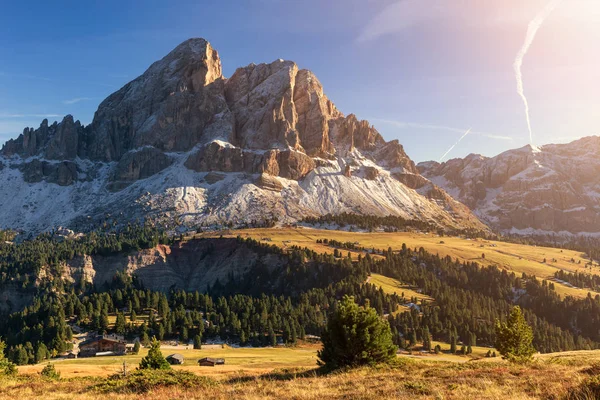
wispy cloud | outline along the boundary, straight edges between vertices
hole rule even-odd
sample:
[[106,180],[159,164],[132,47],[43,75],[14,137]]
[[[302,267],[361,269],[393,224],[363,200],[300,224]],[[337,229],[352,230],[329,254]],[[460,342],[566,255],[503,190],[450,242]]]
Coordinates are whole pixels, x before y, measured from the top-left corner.
[[[33,75],[27,74],[17,74],[0,71],[0,77],[13,78],[18,79],[22,79],[39,80],[54,83],[62,83],[69,82],[75,84],[81,84],[81,81],[75,81],[59,79],[55,79],[42,76]],[[102,82],[90,81],[86,81],[86,84],[90,85],[94,85],[112,88],[116,87],[115,85]]]
[[7,119],[28,118],[52,118],[61,117],[61,115],[59,114],[30,114],[8,113],[1,113],[0,111],[0,119]]
[[8,73],[1,71],[0,72],[0,76],[3,77],[13,78],[26,79],[40,80],[45,81],[52,82],[53,80],[49,78],[45,77],[27,74],[16,74]]
[[80,98],[76,98],[65,100],[64,99],[63,104],[70,105],[85,101],[93,100],[93,98],[87,97],[78,97]]
[[[486,1],[480,0],[399,0],[386,6],[368,21],[356,39],[358,43],[368,42],[385,35],[401,32],[419,25],[429,24],[433,21],[451,21],[454,25],[459,24],[469,26],[487,26],[516,24],[520,26],[529,22],[544,0],[531,0],[527,1],[519,0]],[[594,24],[600,22],[600,8],[596,7],[597,0],[569,0],[569,7],[561,7],[558,13],[561,20],[579,23],[584,22]]]
[[372,19],[367,24],[356,40],[359,43],[368,42],[381,36],[401,31],[423,23],[444,16],[444,11],[448,8],[442,2],[430,0],[402,0],[386,7]]
[[[371,118],[370,120],[394,126],[401,129],[416,129],[423,130],[446,131],[464,134],[467,129],[465,128],[458,128],[435,124],[420,123],[408,122],[385,119]],[[493,133],[480,131],[470,130],[468,134],[485,137],[496,140],[513,141],[514,139],[509,136]]]

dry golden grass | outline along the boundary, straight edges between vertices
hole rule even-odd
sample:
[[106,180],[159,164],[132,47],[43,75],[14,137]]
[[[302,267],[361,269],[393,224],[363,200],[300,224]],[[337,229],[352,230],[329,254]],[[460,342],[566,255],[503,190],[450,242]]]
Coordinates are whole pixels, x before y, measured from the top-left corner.
[[[388,249],[399,250],[404,242],[410,248],[423,248],[431,253],[450,257],[464,261],[472,261],[487,265],[493,265],[519,274],[524,273],[536,275],[540,279],[553,280],[555,271],[562,270],[573,272],[584,272],[600,275],[600,267],[586,268],[585,264],[589,261],[579,252],[546,247],[531,246],[479,239],[469,240],[456,237],[440,237],[436,235],[406,232],[390,233],[381,232],[363,233],[305,228],[264,228],[260,229],[249,229],[207,233],[196,235],[196,237],[235,237],[239,235],[244,238],[249,237],[285,248],[295,245],[310,248],[318,252],[333,253],[334,248],[316,243],[316,239],[333,239],[344,242],[357,242],[365,248]],[[556,292],[562,296],[569,295],[579,298],[585,297],[589,291],[555,282]],[[361,253],[352,251],[353,258]],[[271,241],[263,241],[263,239],[268,237]],[[344,255],[349,251],[343,250]],[[481,257],[485,253],[485,260]],[[592,291],[593,295],[599,294]]]
[[[397,365],[358,369],[323,375],[314,367],[275,370],[269,373],[254,371],[245,371],[211,376],[218,382],[215,386],[200,390],[187,390],[181,387],[161,388],[143,394],[125,393],[100,393],[92,389],[102,378],[80,378],[62,379],[57,382],[46,381],[38,377],[30,377],[0,380],[0,399],[16,399],[43,398],[48,400],[59,399],[158,399],[279,399],[283,398],[293,400],[356,399],[565,399],[568,392],[589,377],[585,370],[591,362],[600,358],[600,352],[572,352],[559,355],[540,356],[532,365],[523,367],[510,365],[503,361],[494,362],[478,361],[459,363],[402,359]],[[199,367],[189,369],[198,374],[205,374],[206,370]]]
[[[165,357],[174,353],[182,354],[185,360],[183,365],[176,368],[193,371],[198,370],[205,375],[229,375],[243,371],[254,373],[266,373],[278,368],[301,367],[314,367],[317,363],[317,351],[321,345],[303,345],[296,348],[242,348],[206,349],[196,350],[189,346],[171,346],[167,348],[163,347],[161,351]],[[138,355],[83,358],[62,360],[54,362],[55,368],[60,372],[62,377],[68,378],[82,376],[93,376],[106,377],[122,370],[124,361],[129,369],[136,368],[142,357],[146,356],[148,350],[143,347]],[[198,368],[197,362],[201,357],[225,358],[226,364],[222,366]],[[19,372],[23,374],[32,374],[39,373],[46,364],[19,366]]]
[[418,288],[407,285],[402,283],[396,279],[377,274],[373,274],[369,277],[368,281],[372,284],[382,288],[384,292],[391,294],[395,294],[400,295],[404,294],[404,298],[409,299],[414,297],[421,301],[421,300],[434,301],[431,297],[423,294],[418,291]]

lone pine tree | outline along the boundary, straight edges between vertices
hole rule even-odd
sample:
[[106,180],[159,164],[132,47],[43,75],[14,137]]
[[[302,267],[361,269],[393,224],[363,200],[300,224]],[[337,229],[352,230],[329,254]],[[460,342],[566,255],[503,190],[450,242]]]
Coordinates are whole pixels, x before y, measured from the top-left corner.
[[506,322],[496,321],[496,342],[495,346],[502,356],[509,361],[515,363],[526,363],[530,361],[536,351],[532,344],[533,338],[533,333],[532,329],[528,324],[524,317],[520,306],[515,306],[512,310]]
[[338,308],[330,317],[326,328],[322,336],[323,349],[318,352],[320,363],[333,368],[388,362],[396,356],[397,347],[393,344],[391,330],[388,322],[380,317],[374,309],[368,306],[360,307],[356,304],[353,297],[345,295]]
[[167,360],[164,357],[160,349],[160,342],[153,336],[147,356],[142,359],[139,365],[139,369],[170,369],[171,367]]

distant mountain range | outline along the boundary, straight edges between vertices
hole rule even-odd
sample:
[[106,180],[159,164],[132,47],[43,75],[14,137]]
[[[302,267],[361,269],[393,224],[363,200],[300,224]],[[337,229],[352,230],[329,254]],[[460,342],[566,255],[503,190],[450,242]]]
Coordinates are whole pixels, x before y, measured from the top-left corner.
[[538,147],[527,146],[505,152],[495,157],[490,158],[472,154],[462,159],[453,159],[443,163],[431,162],[419,163],[418,170],[427,178],[473,210],[478,217],[496,230],[508,233],[527,235],[575,234],[600,235],[600,137],[591,136],[566,144],[555,144]]
[[219,55],[205,39],[190,39],[150,66],[146,72],[101,102],[91,125],[83,126],[71,116],[51,125],[45,119],[37,129],[28,128],[17,138],[6,143],[0,152],[0,227],[36,232],[48,230],[60,225],[82,230],[90,229],[107,219],[119,223],[149,220],[167,227],[178,226],[184,229],[201,226],[236,225],[268,221],[293,222],[309,216],[343,212],[384,216],[393,215],[430,222],[441,227],[487,229],[467,208],[421,174],[398,141],[387,142],[367,121],[360,121],[353,115],[344,116],[326,96],[316,76],[292,62],[282,60],[240,68],[229,78],[223,78]]

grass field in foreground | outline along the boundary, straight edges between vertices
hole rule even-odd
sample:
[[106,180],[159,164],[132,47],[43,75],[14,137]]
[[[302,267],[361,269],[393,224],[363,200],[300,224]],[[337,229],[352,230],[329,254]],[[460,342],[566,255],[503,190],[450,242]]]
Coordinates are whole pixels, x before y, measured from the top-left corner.
[[[316,239],[333,239],[343,242],[357,242],[365,248],[388,249],[399,250],[404,242],[410,248],[423,248],[431,253],[450,257],[464,261],[471,261],[486,265],[493,265],[519,274],[524,273],[536,275],[540,279],[554,280],[554,272],[561,270],[572,272],[585,272],[600,275],[600,267],[584,268],[588,260],[579,252],[554,248],[524,245],[479,239],[472,240],[455,237],[442,237],[432,234],[405,232],[392,233],[378,232],[365,233],[305,228],[264,228],[255,229],[234,230],[223,232],[199,234],[195,237],[217,237],[221,235],[225,237],[249,237],[285,248],[295,245],[310,248],[318,252],[333,253],[334,249],[326,245],[316,243]],[[555,282],[556,291],[561,295],[569,295],[579,298],[585,297],[590,291]],[[355,257],[360,253],[351,252]],[[345,255],[348,250],[342,250]],[[485,253],[485,260],[481,257]],[[599,294],[592,291],[593,295]]]
[[[261,370],[246,370],[209,375],[216,382],[209,387],[188,389],[178,386],[156,388],[144,393],[127,392],[121,393],[100,393],[93,389],[101,379],[81,375],[76,378],[65,378],[62,363],[56,363],[56,368],[63,373],[63,380],[49,381],[34,375],[0,379],[0,399],[19,399],[42,398],[46,400],[65,399],[158,399],[240,399],[249,400],[286,398],[290,400],[345,399],[482,399],[486,400],[513,399],[527,400],[536,399],[594,399],[594,393],[586,397],[574,397],[569,395],[578,390],[582,393],[583,382],[590,378],[589,367],[600,360],[600,351],[584,351],[561,353],[539,356],[533,364],[526,366],[513,366],[498,358],[491,362],[487,359],[463,363],[450,362],[430,357],[401,359],[399,363],[392,366],[367,367],[321,375],[315,366],[282,368],[266,373]],[[190,368],[195,374],[206,375],[219,369],[182,366],[177,368]],[[271,349],[275,351],[297,351],[286,349]],[[88,366],[80,364],[82,370]]]
[[[184,355],[184,364],[175,368],[190,370],[207,375],[227,375],[241,371],[249,371],[255,373],[265,373],[279,368],[302,367],[313,367],[317,365],[317,350],[320,346],[306,346],[295,348],[227,348],[216,350],[195,350],[190,347],[182,346],[164,348],[160,349],[165,356],[176,353]],[[140,361],[147,353],[147,349],[142,348],[138,355],[95,357],[63,360],[54,362],[56,368],[64,377],[85,376],[107,376],[122,371],[124,361],[130,370],[136,368]],[[197,361],[203,357],[225,358],[225,365],[213,367],[199,367]],[[25,366],[18,367],[21,373],[35,373],[41,371],[45,364]]]

